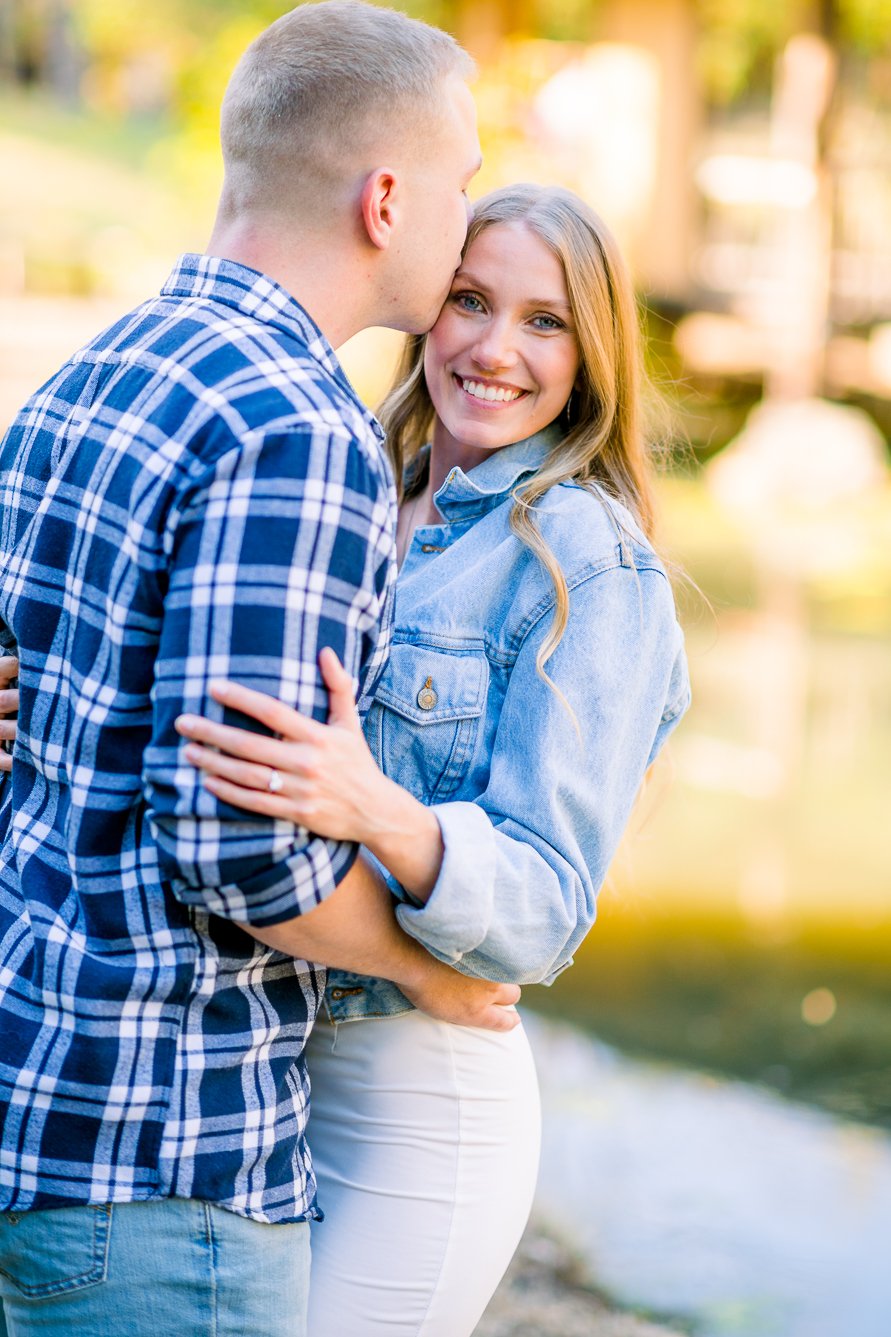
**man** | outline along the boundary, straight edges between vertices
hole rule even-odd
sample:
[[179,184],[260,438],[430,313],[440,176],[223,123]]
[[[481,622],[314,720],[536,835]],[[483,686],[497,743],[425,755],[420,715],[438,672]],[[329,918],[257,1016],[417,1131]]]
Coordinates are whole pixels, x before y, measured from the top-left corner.
[[174,720],[183,710],[219,715],[207,687],[224,676],[267,690],[320,719],[326,711],[316,655],[329,644],[367,692],[386,657],[394,546],[393,492],[377,425],[353,394],[331,349],[370,324],[421,332],[434,320],[458,262],[468,217],[465,191],[480,162],[466,58],[450,37],[398,14],[347,0],[332,0],[285,14],[249,48],[229,83],[221,119],[226,182],[207,255],[183,257],[160,294],[78,352],[25,406],[0,448],[0,644],[18,653],[21,691],[17,756],[0,820],[0,1193],[0,1288],[11,1333],[303,1333],[310,1216],[318,1215],[304,1136],[309,1091],[300,1055],[325,982],[315,962],[390,977],[423,1009],[458,1022],[509,1029],[517,990],[464,979],[435,961],[396,927],[388,894],[353,846],[224,808],[180,759]]

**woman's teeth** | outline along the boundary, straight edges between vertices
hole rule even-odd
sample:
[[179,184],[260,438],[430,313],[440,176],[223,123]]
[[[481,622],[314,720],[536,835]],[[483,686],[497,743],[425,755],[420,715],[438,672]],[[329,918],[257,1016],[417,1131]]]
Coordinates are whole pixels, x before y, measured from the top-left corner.
[[511,402],[519,398],[523,391],[492,386],[470,380],[462,380],[461,384],[464,391],[473,397],[488,401],[503,402]]

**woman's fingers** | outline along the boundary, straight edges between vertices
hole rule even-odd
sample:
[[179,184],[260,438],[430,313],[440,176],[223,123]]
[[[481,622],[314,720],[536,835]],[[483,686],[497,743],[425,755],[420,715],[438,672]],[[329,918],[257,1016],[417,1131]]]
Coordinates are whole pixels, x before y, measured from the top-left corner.
[[217,681],[210,684],[210,692],[215,700],[256,720],[265,725],[273,732],[287,738],[303,741],[320,737],[325,726],[311,719],[267,694],[231,682]]
[[15,719],[11,720],[0,720],[0,740],[6,740],[11,741],[15,739],[17,726]]
[[329,710],[328,721],[329,725],[337,725],[360,733],[361,729],[356,710],[355,690],[352,679],[341,664],[337,655],[331,648],[327,647],[319,653],[319,664],[322,676],[329,693]]
[[184,755],[190,763],[207,774],[221,777],[245,788],[269,792],[269,781],[274,772],[270,767],[234,759],[214,750],[191,743],[185,750]]
[[492,1005],[483,1015],[481,1023],[488,1029],[499,1032],[509,1032],[518,1026],[520,1022],[520,1015],[510,1007],[499,1005]]
[[268,766],[291,770],[299,754],[294,744],[214,722],[200,716],[184,715],[176,718],[175,725],[178,733],[192,741],[216,748],[234,757]]
[[19,708],[19,693],[17,689],[10,689],[6,690],[0,690],[0,715],[13,715],[17,713]]
[[204,786],[220,800],[238,808],[273,818],[294,822],[293,802],[282,796],[255,789],[247,789],[216,776],[207,776],[204,780]]
[[[244,788],[276,793],[293,798],[296,793],[303,788],[303,783],[296,772],[300,760],[294,755],[296,749],[291,748],[288,769],[280,769],[264,764],[260,765],[236,759],[217,751],[190,743],[184,754],[188,761],[208,775],[218,776]],[[269,791],[270,779],[276,775],[280,781],[275,791]]]
[[18,676],[19,670],[19,662],[17,658],[13,656],[2,656],[0,659],[0,687],[7,687]]
[[202,716],[185,714],[175,719],[175,727],[178,733],[192,741],[220,749],[242,759],[274,766],[274,749],[282,747],[279,741],[209,720]]

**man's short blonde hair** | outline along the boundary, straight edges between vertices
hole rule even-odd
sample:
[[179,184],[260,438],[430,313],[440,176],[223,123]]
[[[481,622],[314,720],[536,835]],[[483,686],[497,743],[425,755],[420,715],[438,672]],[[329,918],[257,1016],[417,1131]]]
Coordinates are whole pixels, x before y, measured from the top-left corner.
[[453,75],[467,78],[474,68],[470,57],[449,34],[396,11],[353,0],[326,0],[297,7],[273,23],[246,49],[231,78],[222,103],[221,136],[230,204],[270,206],[280,196],[293,203],[296,197],[332,185],[365,146],[389,133],[402,135],[434,128],[444,80]]

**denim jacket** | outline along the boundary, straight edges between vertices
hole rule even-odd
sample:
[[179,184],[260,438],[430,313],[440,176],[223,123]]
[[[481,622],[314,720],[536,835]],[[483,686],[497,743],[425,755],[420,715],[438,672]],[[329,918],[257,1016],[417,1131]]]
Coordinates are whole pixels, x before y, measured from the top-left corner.
[[[557,437],[553,428],[491,455],[468,473],[454,468],[434,498],[445,523],[417,528],[398,579],[392,651],[366,718],[366,738],[384,772],[434,810],[443,835],[444,859],[428,903],[420,905],[390,878],[401,926],[435,956],[468,974],[517,983],[550,982],[565,968],[595,919],[596,899],[645,772],[691,699],[681,633],[665,570],[628,512],[601,490],[565,483],[550,490],[536,506],[536,522],[565,574],[570,598],[569,626],[544,669],[573,712],[536,670],[536,656],[551,627],[556,600],[552,582],[540,562],[509,528],[512,488],[537,469]],[[392,1015],[412,1007],[394,984],[335,970],[329,976],[325,1005],[333,1021]]]

